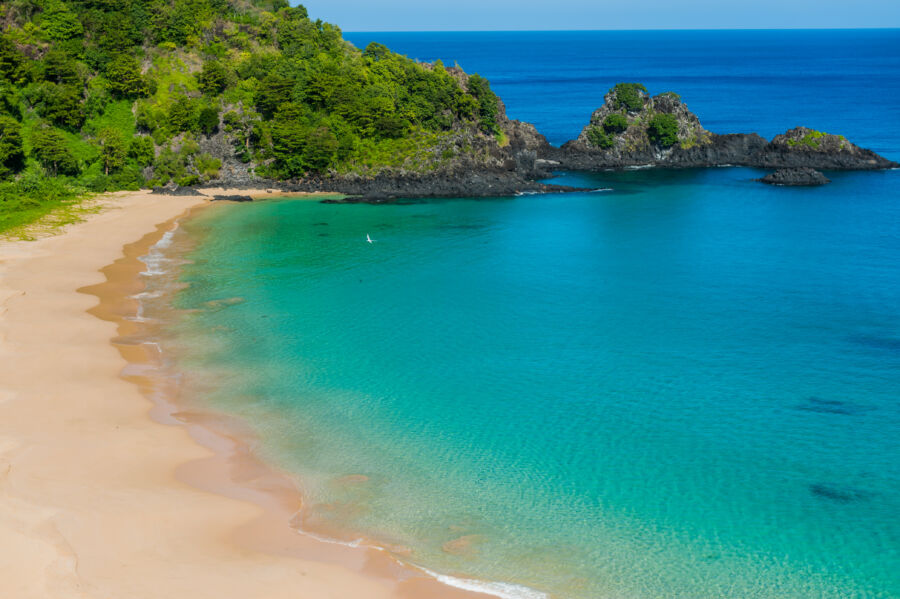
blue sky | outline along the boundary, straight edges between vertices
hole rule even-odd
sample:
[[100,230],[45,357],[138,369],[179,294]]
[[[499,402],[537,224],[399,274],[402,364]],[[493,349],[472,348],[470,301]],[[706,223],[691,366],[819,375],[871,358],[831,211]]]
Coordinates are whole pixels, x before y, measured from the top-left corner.
[[311,16],[339,25],[346,31],[593,29],[652,29],[858,27],[900,27],[900,0],[582,0],[305,0]]

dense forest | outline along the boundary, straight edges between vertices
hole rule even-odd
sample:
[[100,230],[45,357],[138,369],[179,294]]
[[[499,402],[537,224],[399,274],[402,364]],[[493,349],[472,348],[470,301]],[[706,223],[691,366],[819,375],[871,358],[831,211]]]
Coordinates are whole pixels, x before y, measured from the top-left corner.
[[390,167],[421,171],[435,169],[470,151],[473,138],[502,144],[504,135],[497,122],[501,104],[485,79],[443,65],[418,63],[374,43],[361,51],[343,40],[339,27],[310,18],[303,6],[291,7],[286,0],[4,0],[0,12],[0,230],[35,219],[60,203],[89,192],[134,189],[174,182],[185,186],[217,179],[224,160],[243,163],[247,172],[269,179],[301,178],[311,174],[374,173]]

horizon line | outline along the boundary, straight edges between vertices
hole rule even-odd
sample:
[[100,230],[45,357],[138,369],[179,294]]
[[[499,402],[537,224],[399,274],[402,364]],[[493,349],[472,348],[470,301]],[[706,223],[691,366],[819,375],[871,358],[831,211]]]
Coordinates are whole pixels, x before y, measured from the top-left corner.
[[838,27],[823,26],[819,27],[725,27],[687,28],[668,28],[664,27],[635,29],[631,28],[618,28],[540,29],[445,29],[441,30],[421,29],[370,29],[364,30],[340,28],[345,33],[505,33],[580,32],[640,32],[663,31],[803,31],[850,31],[863,30],[867,31],[878,30],[885,31],[900,30],[900,25],[887,27],[881,26]]

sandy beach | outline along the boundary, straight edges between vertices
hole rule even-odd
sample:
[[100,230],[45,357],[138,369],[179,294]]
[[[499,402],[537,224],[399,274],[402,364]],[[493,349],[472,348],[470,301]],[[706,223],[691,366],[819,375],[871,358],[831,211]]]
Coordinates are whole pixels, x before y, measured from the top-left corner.
[[[255,460],[231,429],[204,417],[177,414],[177,408],[148,398],[158,391],[138,367],[151,358],[146,348],[127,342],[135,324],[126,318],[136,307],[130,296],[141,290],[138,258],[188,211],[207,204],[206,198],[161,196],[140,192],[114,194],[100,200],[101,210],[60,233],[34,241],[0,241],[0,596],[12,598],[161,598],[446,598],[486,596],[451,588],[396,560],[388,551],[330,543],[297,532],[289,525],[302,500],[288,479]],[[218,193],[272,197],[266,190],[214,190]]]

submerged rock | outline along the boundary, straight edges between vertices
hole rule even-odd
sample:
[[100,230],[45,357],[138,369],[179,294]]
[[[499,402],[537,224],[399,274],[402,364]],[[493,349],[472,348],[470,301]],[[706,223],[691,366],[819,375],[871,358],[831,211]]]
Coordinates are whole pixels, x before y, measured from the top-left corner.
[[822,173],[812,168],[804,167],[798,168],[786,168],[780,169],[758,180],[771,185],[792,186],[815,186],[827,184],[831,181]]

